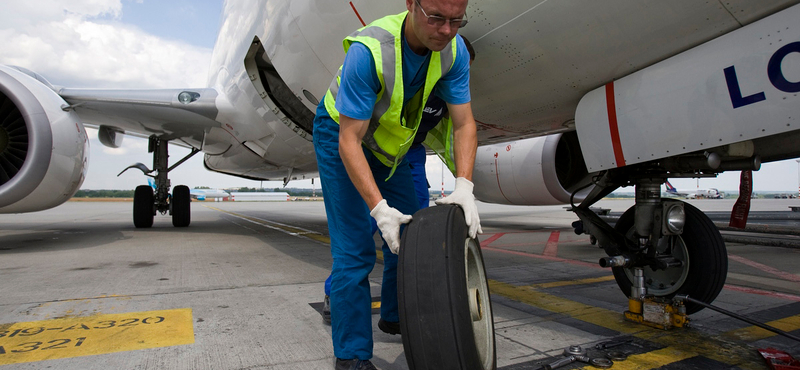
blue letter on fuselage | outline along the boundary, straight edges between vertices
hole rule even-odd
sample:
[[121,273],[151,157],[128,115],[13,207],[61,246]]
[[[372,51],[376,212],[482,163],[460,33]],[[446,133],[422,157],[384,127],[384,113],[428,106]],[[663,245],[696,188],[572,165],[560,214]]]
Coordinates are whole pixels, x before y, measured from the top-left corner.
[[[793,42],[782,47],[775,52],[770,59],[767,66],[768,77],[772,85],[779,90],[788,93],[796,93],[800,92],[800,81],[794,82],[788,81],[782,70],[782,63],[789,54],[795,52],[800,53],[800,42]],[[732,103],[734,109],[766,100],[765,92],[761,92],[744,97],[742,95],[737,76],[733,65],[724,69],[724,73],[729,93]]]
[[744,106],[762,101],[766,99],[764,92],[762,92],[745,97],[742,96],[734,66],[731,66],[724,69],[724,73],[728,89],[734,109]]
[[781,65],[786,56],[792,52],[796,52],[800,53],[800,42],[794,42],[779,48],[770,59],[767,70],[770,81],[776,88],[784,92],[791,93],[795,93],[800,92],[800,81],[796,82],[791,82],[787,80],[782,71]]

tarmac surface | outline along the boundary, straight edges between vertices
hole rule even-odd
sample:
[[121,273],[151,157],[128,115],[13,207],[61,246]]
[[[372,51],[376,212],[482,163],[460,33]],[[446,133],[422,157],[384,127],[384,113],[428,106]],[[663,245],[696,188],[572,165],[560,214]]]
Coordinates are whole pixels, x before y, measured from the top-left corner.
[[[192,202],[192,226],[174,229],[168,216],[157,216],[152,229],[134,229],[130,202],[69,202],[52,210],[29,214],[0,215],[0,369],[331,369],[334,360],[329,327],[323,323],[319,310],[331,262],[323,202]],[[570,224],[578,218],[561,206],[519,207],[478,203],[484,233],[480,239],[491,290],[499,370],[536,369],[561,357],[565,347],[577,344],[589,349],[589,356],[603,356],[593,345],[608,340],[631,339],[616,349],[627,353],[627,360],[617,361],[611,369],[767,369],[756,348],[774,347],[800,358],[800,344],[707,309],[691,316],[691,327],[665,331],[627,322],[622,314],[628,303],[609,270],[596,265],[603,252],[584,235],[574,235]],[[727,283],[714,305],[800,335],[800,253],[799,249],[728,242],[729,266]],[[378,315],[374,315],[374,363],[381,369],[407,369],[401,338],[377,330]],[[754,200],[750,217],[764,213],[789,213],[789,205],[800,206],[800,200]],[[690,200],[697,207],[710,213],[731,211],[733,200]],[[619,214],[634,203],[628,200],[605,200],[595,205]],[[378,265],[370,275],[373,297],[380,295],[381,269]],[[593,368],[585,363],[574,363],[562,369]]]

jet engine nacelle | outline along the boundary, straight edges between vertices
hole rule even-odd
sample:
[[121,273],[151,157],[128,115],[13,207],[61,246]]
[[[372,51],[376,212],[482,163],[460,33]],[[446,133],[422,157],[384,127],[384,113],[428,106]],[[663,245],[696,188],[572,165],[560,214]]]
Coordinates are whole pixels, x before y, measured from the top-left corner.
[[563,134],[559,134],[479,147],[477,151],[473,177],[475,195],[477,199],[486,202],[516,205],[553,205],[569,203],[573,192],[580,190],[575,196],[574,200],[577,204],[591,191],[590,176],[587,172],[575,131]]
[[16,213],[37,211],[52,208],[68,200],[79,188],[84,180],[88,159],[88,140],[86,132],[77,114],[68,109],[61,109],[68,105],[46,80],[34,73],[18,67],[0,66],[0,213]]

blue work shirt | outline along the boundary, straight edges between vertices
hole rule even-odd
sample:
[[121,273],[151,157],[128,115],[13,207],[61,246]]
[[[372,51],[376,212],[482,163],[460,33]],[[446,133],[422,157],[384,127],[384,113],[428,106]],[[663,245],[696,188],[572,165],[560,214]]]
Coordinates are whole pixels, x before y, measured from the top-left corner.
[[[336,108],[341,114],[354,119],[367,120],[371,118],[378,92],[381,88],[372,54],[367,47],[358,42],[354,42],[350,47],[346,55],[342,68],[342,75],[339,90],[336,101]],[[457,35],[455,39],[457,43],[457,54],[453,65],[449,72],[440,78],[435,87],[435,95],[450,104],[464,104],[471,101],[469,89],[469,54],[461,36]],[[425,55],[418,55],[411,50],[403,35],[402,39],[403,47],[403,68],[404,102],[408,102],[424,84],[430,57],[430,51]],[[324,104],[324,97],[317,108],[315,120],[326,119],[330,118]]]

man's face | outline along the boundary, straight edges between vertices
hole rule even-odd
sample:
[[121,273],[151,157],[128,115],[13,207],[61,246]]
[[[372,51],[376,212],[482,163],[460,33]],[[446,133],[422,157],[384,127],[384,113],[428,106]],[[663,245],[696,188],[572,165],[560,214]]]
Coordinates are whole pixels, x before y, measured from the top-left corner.
[[430,24],[432,23],[427,16],[440,17],[448,20],[461,19],[465,17],[467,0],[406,0],[408,11],[412,29],[419,42],[427,48],[433,51],[441,51],[455,36],[459,29],[453,26],[452,22],[446,21],[440,25]]

